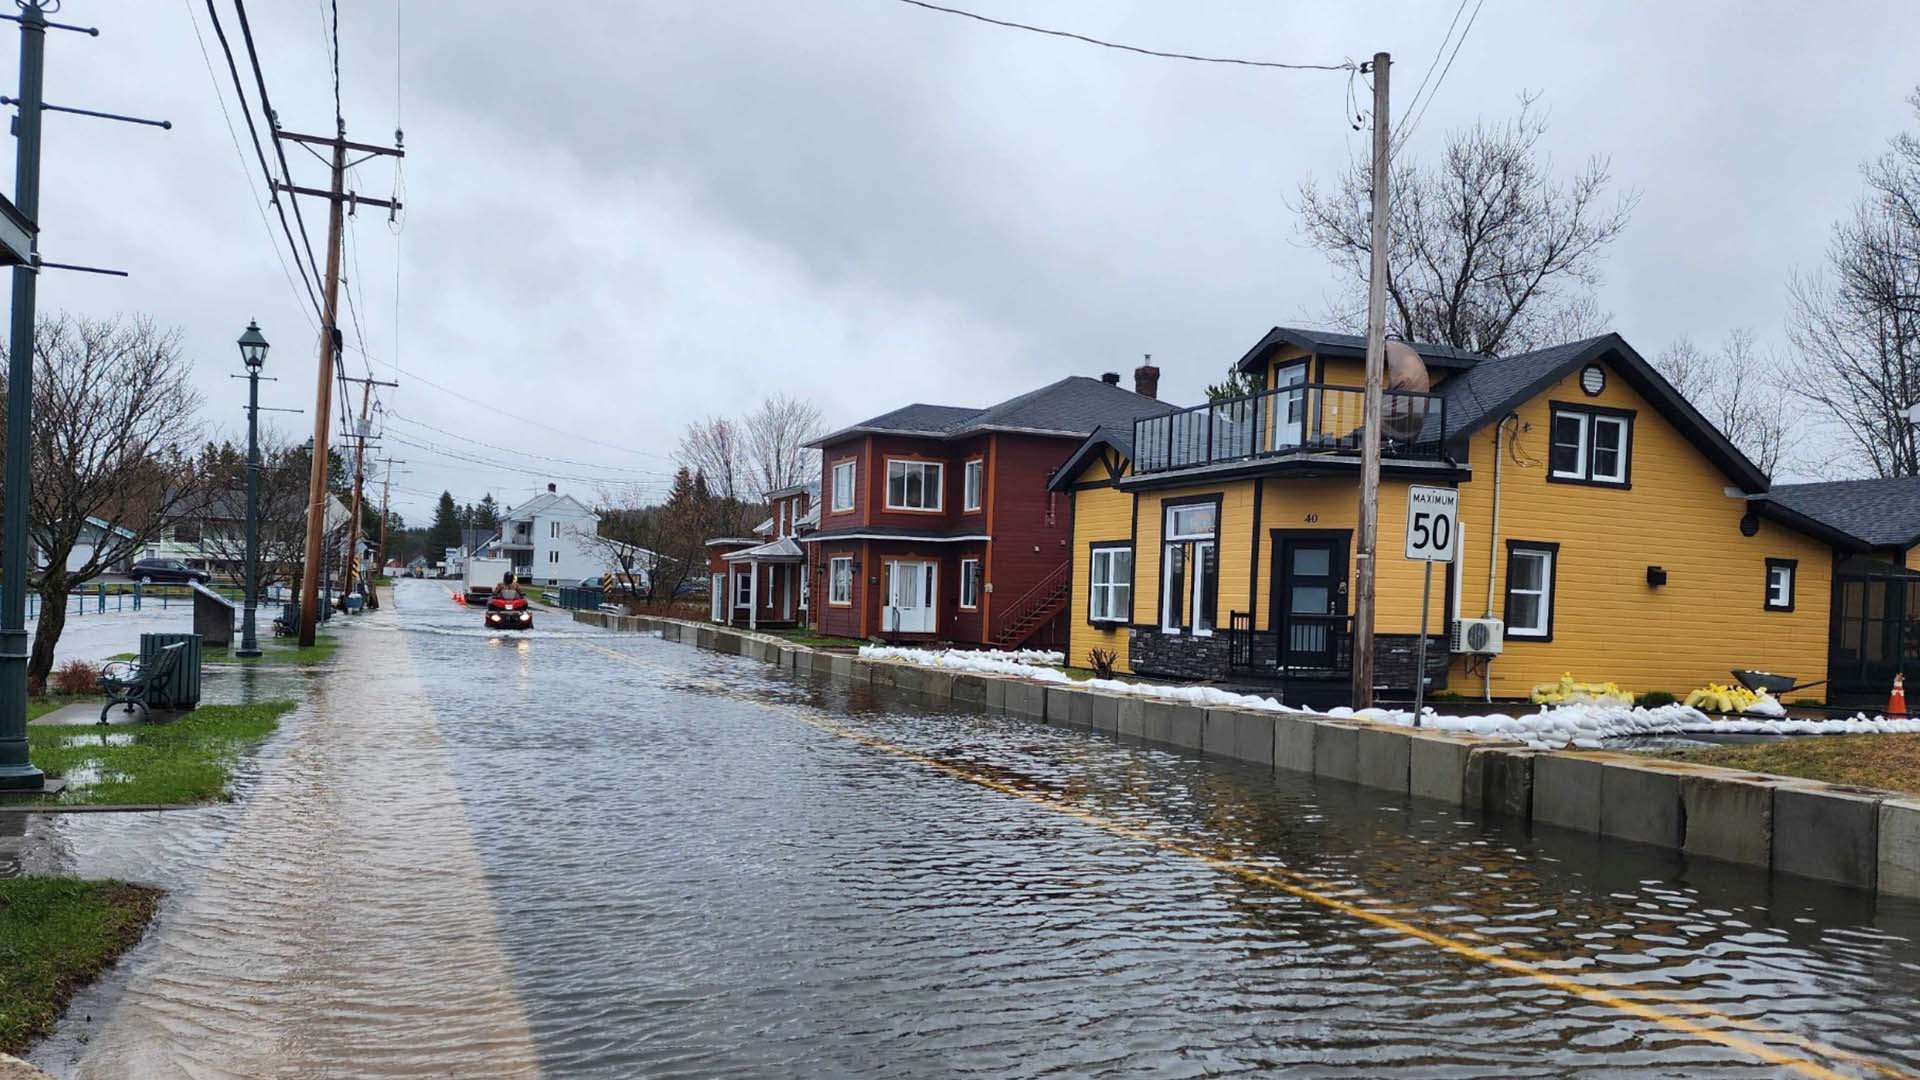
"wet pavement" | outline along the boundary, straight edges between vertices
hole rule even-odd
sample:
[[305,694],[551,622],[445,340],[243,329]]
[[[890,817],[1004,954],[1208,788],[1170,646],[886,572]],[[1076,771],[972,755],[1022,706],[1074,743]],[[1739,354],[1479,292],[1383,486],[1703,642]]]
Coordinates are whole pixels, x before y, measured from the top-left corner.
[[234,671],[208,683],[215,694],[307,700],[247,769],[241,803],[186,814],[35,819],[25,869],[156,881],[170,890],[154,929],[30,1057],[58,1076],[109,1077],[1207,1075],[1234,1072],[1367,1076],[1746,1075],[1881,1076],[1920,1072],[1920,1027],[1909,1018],[1920,984],[1920,907],[1553,830],[1477,820],[1443,808],[1289,774],[1273,775],[1002,717],[922,709],[646,636],[603,633],[545,614],[531,635],[489,634],[435,582],[401,581],[395,604],[353,622],[335,662],[321,673]]

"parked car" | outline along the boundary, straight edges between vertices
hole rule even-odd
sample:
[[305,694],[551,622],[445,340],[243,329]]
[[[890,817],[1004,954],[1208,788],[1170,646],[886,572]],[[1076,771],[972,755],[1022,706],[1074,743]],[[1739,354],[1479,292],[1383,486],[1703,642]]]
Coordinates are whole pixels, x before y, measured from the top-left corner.
[[613,573],[581,579],[577,584],[580,588],[601,590],[604,597],[644,597],[647,582],[644,572],[638,572],[630,576],[619,573]]
[[212,580],[209,571],[195,569],[179,559],[145,558],[133,562],[128,574],[134,581],[144,583],[170,583],[181,584],[195,582],[206,584]]

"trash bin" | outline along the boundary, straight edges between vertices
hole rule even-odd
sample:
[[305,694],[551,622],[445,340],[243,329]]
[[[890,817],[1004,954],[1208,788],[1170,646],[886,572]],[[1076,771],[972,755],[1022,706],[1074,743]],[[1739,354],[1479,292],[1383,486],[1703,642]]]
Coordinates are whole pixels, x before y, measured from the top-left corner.
[[200,700],[202,652],[201,640],[198,634],[166,633],[142,633],[140,644],[140,661],[143,666],[157,662],[159,652],[162,648],[178,643],[184,643],[183,653],[168,679],[150,692],[149,703],[152,708],[181,711],[196,708]]

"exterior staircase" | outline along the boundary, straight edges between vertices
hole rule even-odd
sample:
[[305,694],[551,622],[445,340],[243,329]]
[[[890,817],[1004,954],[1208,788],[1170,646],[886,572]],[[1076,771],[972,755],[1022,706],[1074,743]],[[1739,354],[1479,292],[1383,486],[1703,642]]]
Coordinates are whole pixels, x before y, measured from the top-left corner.
[[1011,606],[1009,616],[993,634],[993,644],[1000,649],[1015,649],[1022,646],[1063,611],[1068,601],[1071,565],[1069,560],[1063,562]]

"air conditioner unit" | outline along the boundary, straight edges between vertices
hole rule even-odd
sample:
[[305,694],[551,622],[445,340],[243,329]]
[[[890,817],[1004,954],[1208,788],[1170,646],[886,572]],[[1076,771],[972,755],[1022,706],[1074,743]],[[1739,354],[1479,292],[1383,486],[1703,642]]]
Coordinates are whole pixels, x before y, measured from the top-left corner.
[[1488,656],[1498,655],[1503,651],[1504,625],[1502,620],[1489,618],[1459,619],[1452,624],[1449,646],[1451,653]]

